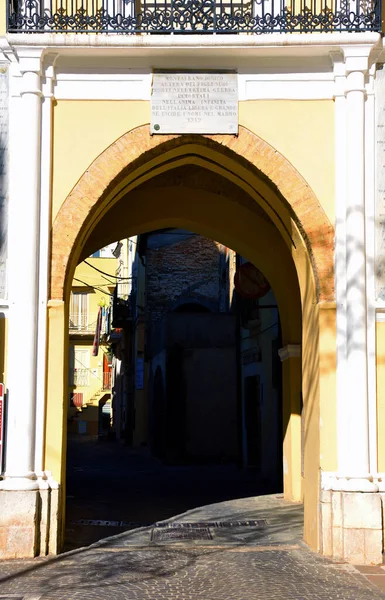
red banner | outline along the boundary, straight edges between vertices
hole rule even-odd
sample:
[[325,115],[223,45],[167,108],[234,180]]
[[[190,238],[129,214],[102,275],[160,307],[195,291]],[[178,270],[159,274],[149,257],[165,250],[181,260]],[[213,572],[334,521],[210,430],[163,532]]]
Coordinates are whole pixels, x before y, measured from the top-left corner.
[[93,342],[93,347],[92,356],[98,356],[98,355],[100,340],[102,321],[102,307],[99,307],[97,320],[96,329]]

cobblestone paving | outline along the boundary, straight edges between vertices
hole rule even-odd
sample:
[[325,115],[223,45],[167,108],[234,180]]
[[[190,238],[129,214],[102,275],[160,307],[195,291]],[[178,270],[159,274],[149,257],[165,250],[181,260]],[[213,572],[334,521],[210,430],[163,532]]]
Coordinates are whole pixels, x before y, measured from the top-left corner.
[[181,547],[163,547],[119,549],[90,548],[73,552],[50,561],[8,561],[1,564],[0,595],[15,594],[48,600],[247,600],[255,599],[272,600],[278,598],[284,600],[378,600],[385,595],[351,567],[331,563],[300,546],[262,547],[243,547],[191,548],[187,545]]
[[[90,478],[85,477],[90,470],[80,463],[83,470],[72,488],[76,494],[71,511],[72,543],[77,549],[52,559],[0,561],[0,600],[41,600],[320,600],[385,600],[385,592],[372,583],[384,580],[385,570],[380,567],[366,567],[359,570],[347,565],[334,563],[311,552],[302,544],[303,526],[303,510],[301,504],[291,504],[274,495],[247,497],[229,501],[210,500],[214,504],[207,504],[166,520],[171,515],[186,509],[180,506],[189,505],[192,486],[186,490],[186,500],[171,501],[195,471],[187,471],[188,478],[179,479],[178,489],[168,490],[167,485],[173,480],[159,468],[160,477],[154,482],[156,472],[151,463],[131,458],[127,489],[115,498],[103,496],[100,491],[100,474],[97,470],[94,488]],[[79,541],[84,544],[114,532],[114,528],[97,526],[94,538],[90,534],[91,526],[83,526],[84,534],[80,535],[76,520],[116,520],[127,523],[134,516],[136,522],[151,522],[161,518],[163,524],[192,523],[200,527],[205,523],[212,535],[212,539],[177,540],[172,536],[160,541],[152,538],[153,527],[140,527],[99,541],[90,546],[79,548]],[[142,471],[145,485],[151,485],[151,504],[164,507],[157,512],[150,506],[141,512],[143,488],[133,486],[140,476],[134,476],[134,468]],[[265,524],[259,527],[239,526],[240,521],[266,520]],[[87,487],[99,495],[92,506],[87,505]],[[119,474],[127,455],[121,450],[121,463],[110,461]],[[233,522],[233,527],[210,527],[207,523]],[[196,495],[192,501],[202,504],[203,495]],[[134,494],[136,500],[128,507],[124,506]],[[207,482],[213,471],[205,469]],[[106,490],[114,489],[111,481]],[[168,494],[162,497],[164,486]],[[154,488],[159,495],[153,496]]]

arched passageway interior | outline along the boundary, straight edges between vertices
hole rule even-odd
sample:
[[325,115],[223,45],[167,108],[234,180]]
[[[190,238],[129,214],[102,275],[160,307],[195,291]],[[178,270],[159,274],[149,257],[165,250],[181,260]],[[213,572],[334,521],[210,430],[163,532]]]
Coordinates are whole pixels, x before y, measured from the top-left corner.
[[[93,254],[76,269],[71,292],[69,324],[70,352],[69,387],[70,405],[67,418],[67,502],[65,547],[69,549],[92,542],[113,532],[118,532],[139,524],[157,522],[200,506],[241,498],[283,492],[281,366],[278,350],[281,346],[279,318],[276,301],[269,284],[255,267],[221,244],[190,231],[169,228],[120,241]],[[102,310],[99,349],[95,345],[94,330],[97,305]],[[96,523],[110,523],[95,528]],[[103,487],[99,483],[103,471]]]
[[[65,343],[70,289],[76,264],[99,248],[115,240],[166,227],[184,228],[221,242],[258,267],[270,282],[279,310],[281,326],[282,347],[283,449],[284,494],[288,499],[305,500],[305,539],[315,548],[318,543],[318,523],[317,518],[319,447],[319,300],[327,301],[333,299],[333,273],[331,253],[332,229],[312,192],[287,161],[261,140],[244,130],[236,141],[229,136],[207,137],[199,136],[147,141],[143,129],[126,135],[96,160],[68,197],[58,214],[53,230],[49,360],[52,374],[59,368],[63,374],[63,396],[66,396],[65,372],[67,347]],[[62,482],[65,470],[64,435],[59,435],[63,445],[58,446],[57,429],[56,381],[48,381],[47,451],[46,462]],[[63,340],[64,350],[57,349],[58,338]]]

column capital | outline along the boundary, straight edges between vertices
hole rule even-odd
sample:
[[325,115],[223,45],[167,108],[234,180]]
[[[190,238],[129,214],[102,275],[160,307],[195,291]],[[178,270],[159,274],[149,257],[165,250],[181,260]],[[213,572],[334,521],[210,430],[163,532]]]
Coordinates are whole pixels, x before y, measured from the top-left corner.
[[56,74],[55,67],[59,54],[57,53],[50,53],[44,56],[43,65],[43,70],[45,77],[43,84],[43,93],[45,98],[54,98],[54,86],[56,79]]
[[301,345],[297,344],[289,344],[285,346],[278,350],[278,352],[281,362],[283,362],[288,359],[293,358],[299,358],[301,354]]
[[35,73],[40,76],[42,75],[42,65],[45,49],[38,47],[22,47],[17,49],[18,65],[19,70],[22,75],[26,73],[31,72]]
[[347,75],[352,72],[358,71],[364,73],[366,73],[371,65],[370,56],[373,50],[373,46],[363,45],[358,45],[356,46],[342,46],[342,49],[345,61],[345,67]]

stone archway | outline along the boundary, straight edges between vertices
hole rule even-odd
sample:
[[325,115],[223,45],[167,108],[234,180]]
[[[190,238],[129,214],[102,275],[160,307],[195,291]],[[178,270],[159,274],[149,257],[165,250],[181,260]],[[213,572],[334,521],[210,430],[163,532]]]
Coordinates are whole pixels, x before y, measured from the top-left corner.
[[[65,389],[67,298],[74,269],[78,261],[91,250],[94,231],[99,231],[126,197],[141,206],[147,199],[144,183],[150,184],[156,177],[187,165],[195,165],[217,175],[243,191],[250,198],[249,205],[237,208],[242,223],[237,223],[236,237],[241,240],[243,227],[249,229],[249,246],[257,246],[260,242],[252,237],[252,207],[259,206],[267,215],[265,230],[275,231],[275,249],[285,257],[281,273],[276,279],[288,282],[287,296],[298,294],[294,311],[286,310],[283,318],[287,333],[285,343],[287,351],[282,353],[286,386],[284,395],[288,413],[286,478],[288,482],[287,497],[299,500],[301,493],[301,463],[303,459],[305,498],[305,539],[314,549],[319,547],[318,513],[320,437],[320,365],[319,332],[322,306],[331,306],[334,299],[333,229],[311,188],[289,162],[265,141],[241,126],[239,136],[150,136],[148,126],[142,126],[127,133],[105,150],[89,167],[68,196],[57,214],[52,231],[51,275],[49,313],[47,431],[47,467],[63,482],[65,465],[63,432],[58,427],[58,411],[62,411]],[[301,417],[300,404],[301,386],[307,409],[305,416],[304,457],[301,456]],[[206,190],[206,199],[219,212],[223,210],[220,195]],[[167,189],[167,200],[171,202],[166,220],[171,218],[172,212],[178,201],[174,188]],[[199,206],[190,187],[183,194],[183,204]],[[285,285],[281,283],[277,300],[282,308],[285,303]],[[142,227],[160,224],[159,213],[154,221],[142,219]],[[187,216],[191,222],[198,217],[192,213]],[[58,448],[57,435],[61,436],[61,448]],[[231,211],[227,217],[231,227]],[[261,229],[259,233],[261,237],[267,233]],[[291,321],[297,322],[298,326],[291,326]]]
[[320,301],[330,301],[334,299],[333,236],[333,228],[313,191],[296,169],[285,158],[266,142],[245,128],[240,126],[238,137],[224,135],[210,136],[149,136],[149,126],[145,125],[137,128],[125,134],[104,151],[90,166],[69,194],[59,211],[53,225],[52,238],[51,299],[63,299],[65,279],[69,262],[75,248],[86,228],[86,223],[91,220],[98,207],[107,202],[112,189],[124,179],[125,171],[129,170],[128,179],[135,180],[142,166],[171,148],[185,147],[198,139],[202,147],[209,147],[210,141],[222,151],[228,150],[245,164],[253,167],[260,173],[274,186],[294,218],[306,243],[313,266],[318,288],[318,297]]

